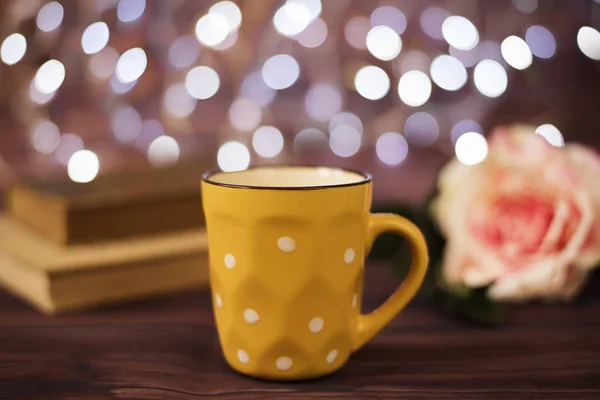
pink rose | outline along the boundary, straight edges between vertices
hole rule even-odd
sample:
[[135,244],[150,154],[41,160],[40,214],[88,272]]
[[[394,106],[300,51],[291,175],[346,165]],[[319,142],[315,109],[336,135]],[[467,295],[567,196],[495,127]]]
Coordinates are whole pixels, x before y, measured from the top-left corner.
[[433,215],[447,241],[443,263],[443,276],[448,283],[461,283],[469,287],[489,287],[487,293],[492,299],[519,301],[538,299],[549,300],[570,300],[576,295],[585,281],[590,270],[600,262],[600,156],[595,151],[580,145],[568,144],[564,147],[553,147],[541,136],[534,133],[534,127],[521,125],[497,128],[488,139],[488,156],[484,161],[472,166],[467,166],[454,159],[441,171],[438,182],[439,194],[432,204]]

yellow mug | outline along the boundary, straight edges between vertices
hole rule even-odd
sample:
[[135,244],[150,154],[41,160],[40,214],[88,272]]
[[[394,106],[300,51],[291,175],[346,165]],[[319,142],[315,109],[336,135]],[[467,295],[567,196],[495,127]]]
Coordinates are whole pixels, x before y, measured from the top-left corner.
[[[234,172],[209,172],[204,175],[201,187],[209,247],[210,280],[216,326],[224,358],[229,366],[241,373],[266,380],[297,380],[314,378],[330,374],[343,366],[351,354],[366,343],[396,316],[415,295],[425,275],[428,259],[426,243],[419,229],[406,219],[396,215],[370,214],[372,195],[371,175],[334,168],[293,166],[265,166]],[[364,273],[364,260],[375,238],[381,233],[392,231],[406,238],[412,246],[413,262],[410,271],[401,286],[376,310],[368,314],[361,314],[360,310]]]

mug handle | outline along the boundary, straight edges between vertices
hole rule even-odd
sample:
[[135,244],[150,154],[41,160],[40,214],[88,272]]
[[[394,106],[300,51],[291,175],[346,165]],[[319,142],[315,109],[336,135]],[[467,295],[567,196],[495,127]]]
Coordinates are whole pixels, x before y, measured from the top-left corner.
[[412,252],[412,262],[410,270],[400,286],[396,290],[380,307],[368,314],[359,314],[357,318],[355,337],[353,351],[359,349],[382,329],[399,313],[416,294],[424,279],[426,273],[428,261],[428,254],[426,242],[421,232],[416,225],[404,218],[393,214],[370,214],[367,231],[367,254],[378,236],[385,232],[395,232],[409,241]]

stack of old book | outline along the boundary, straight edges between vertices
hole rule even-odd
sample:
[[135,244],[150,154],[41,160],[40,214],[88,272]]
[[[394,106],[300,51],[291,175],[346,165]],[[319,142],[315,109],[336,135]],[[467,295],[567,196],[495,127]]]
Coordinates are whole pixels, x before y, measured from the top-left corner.
[[181,164],[167,169],[131,172],[101,177],[87,184],[75,183],[67,180],[49,181],[26,179],[14,183],[6,193],[4,213],[0,214],[0,285],[47,314],[86,309],[102,305],[139,299],[205,287],[208,282],[207,238],[205,233],[200,191],[200,180],[206,166]]

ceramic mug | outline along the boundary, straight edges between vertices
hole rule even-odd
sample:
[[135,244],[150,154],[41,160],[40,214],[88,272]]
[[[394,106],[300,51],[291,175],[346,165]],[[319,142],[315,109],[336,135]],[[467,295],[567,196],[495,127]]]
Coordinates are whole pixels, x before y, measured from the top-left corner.
[[[224,358],[233,369],[250,376],[271,380],[296,380],[314,378],[330,374],[343,366],[351,354],[365,344],[398,314],[413,297],[422,283],[428,263],[426,243],[417,227],[401,216],[369,213],[372,196],[372,179],[368,174],[327,167],[269,166],[234,172],[209,172],[204,175],[201,188],[209,245],[210,281],[216,325]],[[401,286],[376,310],[368,314],[360,314],[364,272],[364,260],[375,238],[383,232],[394,232],[406,238],[412,246],[413,261],[410,271]]]

